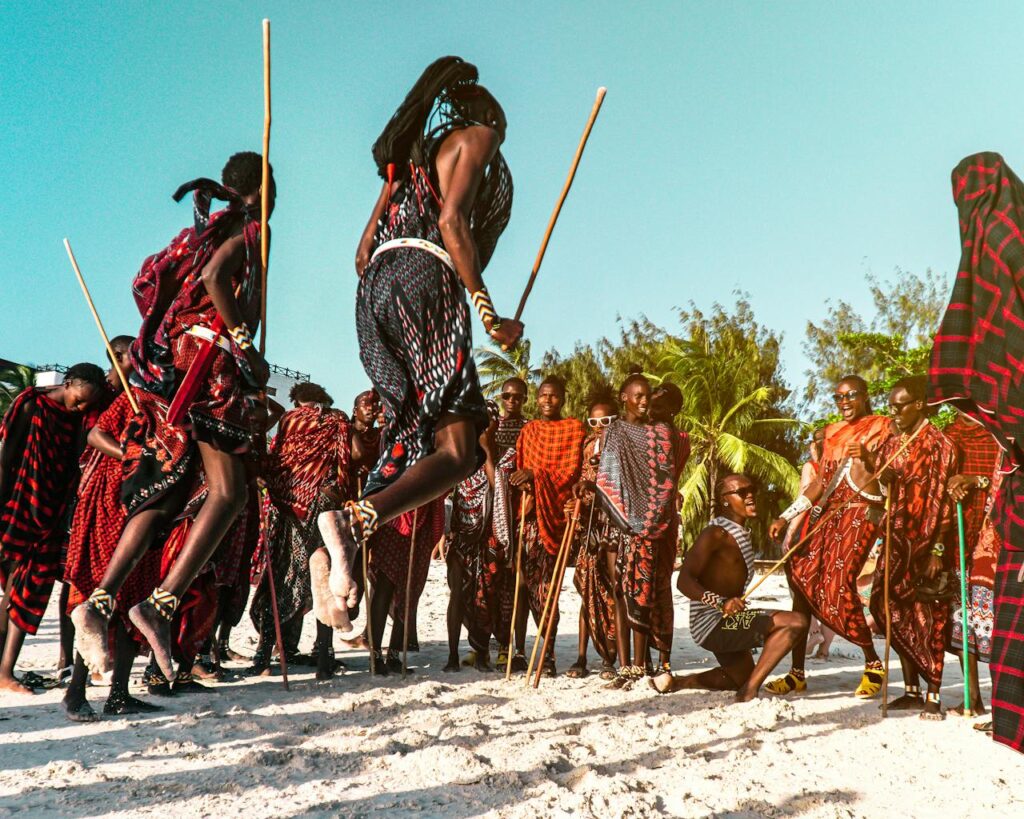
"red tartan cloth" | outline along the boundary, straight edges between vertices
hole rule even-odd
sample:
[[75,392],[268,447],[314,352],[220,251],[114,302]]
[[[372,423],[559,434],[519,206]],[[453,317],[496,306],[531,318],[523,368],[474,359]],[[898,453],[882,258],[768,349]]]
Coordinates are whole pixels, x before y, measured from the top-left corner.
[[1004,550],[1000,557],[995,579],[995,615],[990,666],[992,687],[993,739],[1018,751],[1024,751],[1024,579],[1024,552]]
[[[992,478],[999,464],[1001,451],[995,439],[983,426],[958,415],[954,422],[943,431],[956,448],[959,458],[958,474]],[[969,556],[978,538],[985,517],[988,501],[992,487],[987,490],[970,490],[962,503],[965,523],[966,551]]]
[[[119,540],[128,515],[121,501],[122,462],[104,455],[97,450],[89,448],[72,523],[64,579],[71,587],[68,602],[68,612],[87,599],[102,581]],[[122,619],[131,634],[134,630],[127,617],[128,611],[152,592],[160,581],[160,550],[151,548],[128,577],[116,598],[115,615]],[[94,426],[120,440],[134,414],[127,396],[122,392],[99,418]]]
[[351,456],[350,425],[346,413],[318,406],[299,407],[286,413],[281,418],[278,432],[270,446],[264,475],[271,498],[278,507],[289,509],[300,520],[306,521],[310,507],[325,486],[337,486],[343,498],[349,497],[349,472]]
[[560,547],[566,523],[565,507],[572,494],[572,488],[580,477],[585,433],[583,425],[578,419],[570,418],[557,421],[532,420],[523,427],[517,446],[517,469],[530,469],[534,474],[533,491],[539,539],[545,550],[555,555]]
[[[925,421],[926,427],[909,446],[892,463],[890,468],[898,475],[891,502],[892,526],[890,581],[890,607],[893,643],[900,656],[909,659],[931,685],[941,685],[950,602],[922,602],[915,599],[915,580],[921,575],[930,556],[931,547],[938,542],[952,544],[952,505],[946,493],[946,485],[958,466],[954,445],[933,425]],[[883,581],[886,559],[883,549],[875,568],[870,607],[876,622],[883,622],[885,614]],[[880,464],[888,461],[902,445],[901,436],[893,436],[884,443],[879,452]],[[955,551],[948,549],[946,559],[947,568],[953,565]]]
[[[196,180],[195,225],[180,232],[165,249],[147,258],[133,281],[133,293],[143,321],[131,351],[133,382],[167,400],[171,399],[203,342],[186,333],[193,324],[210,328],[218,314],[202,280],[202,272],[220,246],[239,230],[244,236],[245,260],[233,283],[246,324],[254,334],[259,322],[260,286],[260,224],[253,214],[234,201],[229,207],[209,216],[210,197],[237,199],[235,195],[210,180]],[[231,452],[243,452],[248,440],[249,418],[243,395],[256,389],[244,353],[232,341],[230,353],[217,348],[211,369],[190,407],[189,418],[193,436]],[[191,187],[184,185],[177,195]]]
[[35,634],[45,611],[54,583],[60,572],[61,550],[67,533],[63,526],[68,503],[73,496],[79,475],[77,446],[81,430],[82,415],[70,412],[49,397],[45,390],[32,387],[17,396],[0,422],[0,439],[8,446],[20,445],[10,473],[5,476],[4,497],[0,498],[0,588],[11,582],[10,594],[2,603],[8,607],[11,620],[29,634]]

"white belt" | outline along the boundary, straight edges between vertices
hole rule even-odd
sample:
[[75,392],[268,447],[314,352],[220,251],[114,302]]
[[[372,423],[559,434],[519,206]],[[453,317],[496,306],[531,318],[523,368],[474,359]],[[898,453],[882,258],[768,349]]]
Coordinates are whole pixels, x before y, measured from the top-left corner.
[[186,330],[186,333],[193,336],[214,344],[221,349],[229,353],[232,353],[230,342],[225,336],[214,334],[210,328],[200,325],[193,325]]
[[401,248],[416,248],[427,252],[433,255],[454,272],[455,270],[453,262],[447,251],[441,247],[429,241],[418,238],[409,237],[393,239],[383,243],[376,248],[371,258],[371,263],[380,255],[389,251]]

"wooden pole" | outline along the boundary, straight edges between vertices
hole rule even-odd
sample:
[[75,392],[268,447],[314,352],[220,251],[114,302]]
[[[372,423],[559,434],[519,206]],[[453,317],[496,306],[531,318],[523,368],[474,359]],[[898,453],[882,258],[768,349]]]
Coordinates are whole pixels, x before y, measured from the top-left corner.
[[[363,590],[363,603],[366,608],[366,637],[369,653],[369,664],[371,676],[376,674],[376,667],[370,598],[370,591],[368,575],[368,542],[364,540],[359,546],[361,557],[364,585]],[[362,478],[357,478],[357,498],[361,498],[362,488]]]
[[270,180],[269,156],[271,123],[271,84],[270,19],[262,19],[263,43],[264,126],[263,133],[261,200],[261,291],[260,334],[259,349],[262,356],[266,355],[266,336],[269,236],[268,231]]
[[413,512],[412,532],[410,538],[409,560],[407,576],[403,623],[403,640],[402,673],[404,679],[407,675],[407,660],[409,636],[409,627],[412,581],[419,508],[415,508]]
[[276,642],[281,666],[284,691],[289,691],[288,669],[278,608],[269,543],[268,544],[266,569],[273,617],[274,621]]
[[[752,586],[744,593],[741,599],[746,601],[763,582],[787,562],[792,555],[815,535],[824,524],[833,516],[844,508],[844,503],[834,507],[824,514],[805,536],[792,547]],[[908,448],[910,444],[924,428],[928,421],[920,425],[886,462],[868,478],[865,485],[869,484],[876,479]]]
[[542,675],[544,660],[551,646],[553,654],[554,624],[557,616],[561,588],[563,584],[572,543],[579,519],[581,501],[577,499],[569,522],[562,547],[562,559],[560,565],[556,569],[553,587],[549,588],[548,596],[553,598],[545,627],[543,644],[540,659],[536,667],[533,683],[533,688],[537,689]]
[[[537,629],[525,680],[525,684],[530,685],[535,668],[538,675],[542,669],[544,660],[543,653],[538,660],[538,649],[542,644],[546,644],[550,629],[557,611],[550,606],[558,598],[555,589],[561,572],[564,572],[563,564],[567,562],[569,546],[573,532],[572,522],[568,520],[558,549],[541,615],[538,621]],[[578,516],[579,501],[577,500],[573,512],[572,519]]]
[[600,87],[597,92],[596,98],[577,149],[567,178],[548,223],[541,245],[529,278],[515,314],[515,321],[520,320],[536,279],[554,228],[565,200],[573,183],[575,175],[591,132],[606,95],[606,87]]
[[526,514],[526,498],[520,497],[520,515],[519,532],[515,564],[515,579],[512,615],[507,654],[505,681],[510,680],[512,662],[514,651],[515,627],[517,616],[521,582],[521,563]]
[[891,539],[891,532],[892,528],[891,517],[892,498],[895,493],[895,486],[890,488],[886,497],[885,508],[886,522],[884,548],[883,597],[885,629],[884,678],[882,689],[882,717],[886,719],[888,712],[888,691],[891,637],[890,581]]
[[126,376],[120,365],[112,348],[106,331],[96,309],[92,298],[71,247],[68,239],[64,238],[64,245],[74,271],[111,361],[134,413],[139,414],[139,407],[131,390]]

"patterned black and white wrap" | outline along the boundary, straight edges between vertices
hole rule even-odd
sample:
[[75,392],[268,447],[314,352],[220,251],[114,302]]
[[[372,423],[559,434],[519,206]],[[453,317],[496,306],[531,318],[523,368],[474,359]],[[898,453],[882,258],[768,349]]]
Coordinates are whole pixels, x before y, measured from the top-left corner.
[[[702,645],[708,636],[723,619],[723,611],[699,601],[690,600],[690,619],[689,626],[692,638],[697,645]],[[747,575],[744,585],[744,590],[753,576],[755,558],[750,531],[725,517],[717,516],[710,521],[709,526],[719,526],[731,535],[739,547],[747,568]]]

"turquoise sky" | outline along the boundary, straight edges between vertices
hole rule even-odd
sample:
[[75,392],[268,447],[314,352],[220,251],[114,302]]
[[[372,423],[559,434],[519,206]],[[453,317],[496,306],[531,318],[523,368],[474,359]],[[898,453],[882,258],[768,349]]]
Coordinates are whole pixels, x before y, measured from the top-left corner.
[[482,80],[503,103],[510,124],[504,150],[516,180],[515,208],[486,276],[499,312],[512,313],[599,84],[609,93],[524,318],[536,350],[564,349],[614,331],[618,315],[670,323],[677,305],[731,303],[738,288],[749,292],[759,321],[784,332],[787,375],[799,386],[805,364],[800,349],[805,321],[822,316],[826,298],[840,297],[869,308],[864,273],[931,267],[952,275],[959,253],[948,173],[963,155],[977,150],[1000,150],[1011,165],[1024,166],[1024,112],[1020,88],[1024,3],[989,3],[974,12],[957,3],[698,3],[389,3],[216,2],[174,3],[7,3],[0,7],[0,294],[0,357],[29,362],[101,360],[102,350],[60,243],[69,236],[110,333],[136,333],[139,322],[128,284],[145,256],[163,247],[190,219],[190,207],[169,199],[177,184],[200,175],[216,176],[230,152],[259,148],[262,124],[260,18],[273,22],[274,128],[271,153],[279,188],[271,272],[267,354],[273,362],[309,372],[345,405],[367,382],[358,360],[354,328],[354,249],[378,188],[369,146],[424,65],[451,52],[478,64]]

